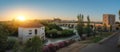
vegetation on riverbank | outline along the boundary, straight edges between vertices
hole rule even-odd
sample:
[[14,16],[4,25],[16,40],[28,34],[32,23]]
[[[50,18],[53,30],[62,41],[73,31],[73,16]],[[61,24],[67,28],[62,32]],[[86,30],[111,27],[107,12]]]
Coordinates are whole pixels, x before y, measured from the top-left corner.
[[46,37],[51,38],[55,38],[68,37],[74,35],[75,35],[73,31],[74,30],[63,29],[59,26],[54,23],[50,23],[42,21],[40,22],[45,26],[46,30],[45,28],[46,33]]
[[95,36],[94,36],[89,37],[85,40],[82,41],[86,41],[86,43],[97,43],[101,40],[113,34],[115,32],[102,32],[102,35],[100,32],[95,34],[97,35]]
[[[89,16],[87,16],[87,25],[84,24],[84,15],[81,14],[77,16],[78,19],[77,28],[76,28],[78,33],[82,40],[86,39],[85,38],[85,37],[89,37],[93,35],[94,31],[93,27],[90,25],[90,21],[91,23]],[[94,26],[94,28],[95,28],[95,27]],[[85,34],[85,35],[84,36],[84,34]]]
[[[88,21],[87,25],[85,26],[83,23],[83,15],[79,15],[81,16],[78,16],[78,25],[77,27],[78,33],[82,39],[84,39],[86,42],[91,43],[96,43],[103,39],[104,38],[112,34],[112,32],[103,32],[106,31],[106,27],[104,28],[105,30],[98,29],[98,32],[97,30],[92,28],[90,25],[90,21],[89,16],[87,17]],[[15,43],[15,40],[10,40],[6,37],[11,36],[17,36],[18,34],[17,35],[18,31],[17,30],[19,26],[19,24],[13,23],[11,25],[7,24],[0,24],[4,26],[0,26],[0,29],[3,31],[0,31],[0,48],[3,48],[1,49],[0,50],[2,52],[3,52],[10,49],[16,49],[15,52],[17,49],[15,48],[13,48],[15,47],[13,46],[18,47],[17,45],[19,45]],[[39,21],[35,21],[33,22],[38,22],[43,24],[45,27],[46,37],[53,38],[68,37],[74,35],[75,35],[73,31],[74,30],[69,30],[60,28],[59,26],[54,23],[44,22]],[[25,46],[25,48],[23,47],[21,47],[27,51],[25,52],[30,52],[30,49],[31,51],[33,50],[37,51],[35,50],[42,51],[36,48],[40,48],[43,46],[39,45],[41,44],[39,43],[43,41],[39,41],[37,42],[34,38],[34,41],[28,40],[29,42],[28,41],[25,45],[21,45],[21,46]],[[61,45],[64,47],[68,45],[71,43],[67,43],[67,45],[66,44],[64,41],[63,43],[61,43],[57,45],[59,47],[54,46],[56,50],[55,50],[56,52],[57,48],[60,48],[58,47],[62,48]],[[83,36],[83,34],[86,34],[86,36]],[[28,49],[28,50],[25,49],[29,48]],[[31,49],[33,48],[34,48],[36,49]],[[97,32],[99,33],[96,33]]]

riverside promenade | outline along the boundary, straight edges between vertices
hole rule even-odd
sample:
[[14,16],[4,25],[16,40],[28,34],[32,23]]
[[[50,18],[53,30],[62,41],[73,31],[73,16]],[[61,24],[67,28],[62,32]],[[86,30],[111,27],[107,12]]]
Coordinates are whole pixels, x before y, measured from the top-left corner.
[[118,39],[120,35],[120,30],[119,32],[114,35],[114,36],[108,39],[101,44],[97,43],[90,44],[87,46],[79,50],[81,51],[78,52],[120,52],[120,48],[118,48],[117,43],[118,43]]

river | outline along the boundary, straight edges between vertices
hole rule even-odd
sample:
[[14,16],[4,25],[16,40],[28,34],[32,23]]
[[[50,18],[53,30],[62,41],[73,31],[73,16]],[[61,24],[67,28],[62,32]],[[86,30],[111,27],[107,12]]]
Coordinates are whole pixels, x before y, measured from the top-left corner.
[[[69,37],[63,38],[53,38],[55,39],[51,38],[47,38],[47,42],[44,44],[47,45],[53,43],[55,43],[67,40],[72,39],[76,40],[80,39],[80,36],[78,34],[76,29],[71,29],[74,30],[75,34],[75,35]],[[68,29],[70,28],[64,27],[60,27],[63,29]]]

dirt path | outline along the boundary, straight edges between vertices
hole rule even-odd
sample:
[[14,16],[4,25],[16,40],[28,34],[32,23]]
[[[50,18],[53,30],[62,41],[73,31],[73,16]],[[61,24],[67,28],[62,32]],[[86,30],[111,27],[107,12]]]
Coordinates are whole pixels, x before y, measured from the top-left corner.
[[88,44],[83,44],[80,42],[76,42],[72,44],[71,45],[61,49],[56,52],[79,52],[79,50],[87,45]]

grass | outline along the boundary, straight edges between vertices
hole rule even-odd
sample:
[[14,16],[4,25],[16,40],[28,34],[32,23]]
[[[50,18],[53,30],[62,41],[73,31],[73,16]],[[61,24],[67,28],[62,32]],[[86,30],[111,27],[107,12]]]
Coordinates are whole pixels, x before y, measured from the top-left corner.
[[93,43],[96,43],[105,38],[113,34],[113,32],[104,32],[100,33],[97,33],[96,37],[92,37],[91,40]]
[[93,43],[96,43],[100,41],[101,39],[102,41],[102,37],[94,37],[92,40]]
[[108,36],[114,33],[112,32],[103,32],[102,35],[103,38]]
[[88,38],[84,41],[85,40],[81,41],[86,44],[87,42],[87,44],[92,43],[96,43],[105,38],[113,34],[113,32],[103,32],[101,33],[97,33],[95,37],[93,36],[92,36]]
[[[84,47],[87,46],[88,44],[90,44],[90,43],[96,43],[103,39],[113,34],[113,32],[102,32],[102,34],[101,33],[97,33],[95,37],[92,36],[86,39],[86,40],[83,40],[78,43],[78,44],[84,45]],[[78,48],[78,45],[77,46],[70,46],[69,48],[73,47],[72,48],[76,48],[77,47]],[[71,51],[71,49],[68,49],[68,46],[67,49],[64,49],[64,52],[66,52],[66,50],[70,50]],[[77,49],[74,49],[74,51],[73,52],[78,52],[78,51],[76,51]],[[81,48],[78,49],[79,51]],[[79,46],[80,48],[81,46]],[[63,50],[61,52],[63,52]],[[83,48],[83,47],[82,47]]]

